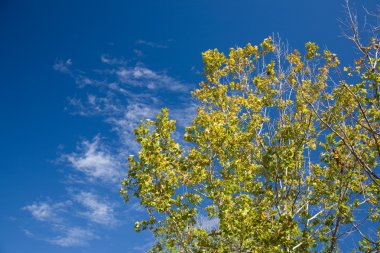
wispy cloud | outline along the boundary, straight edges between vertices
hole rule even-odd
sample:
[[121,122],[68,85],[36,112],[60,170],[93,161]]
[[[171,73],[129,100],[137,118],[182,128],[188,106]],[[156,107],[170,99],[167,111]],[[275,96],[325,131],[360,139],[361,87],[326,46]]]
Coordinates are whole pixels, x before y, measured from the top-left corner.
[[71,204],[70,200],[65,202],[52,203],[50,202],[35,202],[22,208],[22,209],[30,212],[34,219],[41,221],[54,222],[56,222],[61,221],[61,217],[60,214],[66,210],[66,208]]
[[79,247],[88,246],[89,242],[95,239],[99,239],[99,238],[92,229],[79,227],[79,226],[54,225],[53,224],[53,229],[50,236],[44,236],[36,234],[27,229],[23,229],[24,234],[28,237],[34,239],[44,241],[49,243],[55,245],[62,247]]
[[[108,116],[120,113],[124,108],[115,101],[112,96],[107,97],[103,97],[93,94],[88,94],[84,97],[79,98],[77,97],[73,97],[68,99],[68,105],[65,109],[69,111],[73,114],[83,116],[106,115]],[[123,92],[121,89],[119,92]]]
[[146,240],[145,244],[139,246],[135,246],[131,248],[130,247],[131,252],[135,252],[144,253],[149,252],[153,246],[155,242],[155,238],[151,237],[148,237]]
[[121,67],[116,73],[121,83],[132,85],[138,87],[144,87],[152,90],[155,89],[164,89],[172,91],[183,92],[189,90],[189,86],[167,75],[165,72],[161,73],[152,70],[146,67],[142,66],[136,66],[132,68]]
[[137,102],[126,106],[125,110],[123,114],[117,117],[110,117],[107,121],[113,126],[114,130],[118,133],[120,138],[120,142],[126,150],[128,152],[132,153],[136,153],[140,147],[138,143],[135,141],[135,137],[133,129],[137,127],[140,123],[142,119],[148,119],[152,118],[159,112],[159,108],[153,103],[152,104],[148,104]]
[[79,74],[75,76],[75,82],[81,87],[83,87],[89,85],[99,84],[100,83],[82,74]]
[[118,58],[112,57],[107,54],[102,54],[100,58],[101,58],[101,62],[106,64],[113,65],[124,65],[128,63],[129,61],[123,58]]
[[144,55],[144,54],[141,50],[135,49],[133,50],[136,56],[139,57],[143,57]]
[[71,58],[64,60],[57,60],[53,66],[53,69],[59,72],[66,74],[70,76],[74,79],[75,83],[79,85],[81,87],[88,85],[98,84],[99,83],[92,79],[87,76],[83,72],[74,70],[72,69],[72,65],[73,63]]
[[[171,113],[178,121],[178,126],[183,127],[190,122],[192,117],[195,113],[195,107],[189,99],[190,97],[189,93],[191,85],[183,82],[171,76],[165,71],[158,71],[148,67],[140,62],[135,64],[135,66],[127,66],[133,62],[122,58],[116,58],[105,54],[101,56],[101,61],[108,65],[103,69],[97,69],[95,75],[97,80],[93,77],[87,77],[96,85],[91,89],[91,93],[69,99],[68,110],[76,114],[87,116],[100,115],[112,128],[119,135],[121,147],[123,153],[134,153],[138,150],[139,146],[135,141],[133,129],[138,126],[142,119],[153,118],[165,104],[169,97],[173,98],[178,101],[172,104]],[[88,152],[83,152],[79,155],[73,154],[69,159],[73,167],[87,174],[89,170],[97,171],[98,166],[87,166],[94,156],[99,157],[94,151],[93,144],[92,146],[87,143],[88,148]],[[82,79],[84,71],[77,71]],[[74,80],[79,79],[75,75]]]
[[70,59],[66,59],[68,60],[59,60],[53,65],[53,69],[60,72],[67,74],[70,74],[71,72],[70,66],[72,65],[72,60]]
[[55,203],[51,201],[37,202],[26,206],[21,209],[30,212],[33,218],[50,226],[50,232],[48,236],[40,235],[35,234],[28,229],[23,229],[26,236],[39,240],[45,241],[52,244],[64,247],[79,246],[83,246],[87,245],[89,241],[98,238],[91,229],[71,225],[70,218],[75,215],[75,209],[71,200],[68,200],[64,202],[57,202]]
[[[92,139],[87,139],[80,141],[76,151],[68,152],[60,157],[71,169],[65,170],[66,184],[70,183],[65,196],[66,201],[60,202],[45,201],[33,203],[22,208],[28,211],[34,219],[50,226],[51,231],[50,236],[37,238],[32,231],[25,229],[25,233],[36,238],[62,247],[85,246],[92,240],[99,239],[102,232],[115,227],[123,222],[117,218],[122,214],[136,215],[144,209],[136,203],[123,210],[118,210],[118,206],[113,201],[115,197],[115,186],[123,175],[126,163],[125,159],[128,155],[137,153],[139,146],[135,141],[133,129],[144,119],[153,118],[165,104],[169,104],[171,113],[178,121],[178,125],[181,129],[190,122],[192,117],[195,113],[195,107],[190,101],[190,96],[186,97],[190,89],[190,85],[171,75],[166,70],[157,70],[133,59],[113,57],[105,53],[99,57],[102,67],[86,71],[73,68],[73,63],[71,59],[57,61],[53,66],[56,71],[69,75],[80,88],[76,96],[69,99],[68,110],[75,114],[85,116],[99,116],[118,136],[116,141],[96,136]],[[139,40],[136,44],[157,48],[167,48],[165,44]],[[142,51],[136,49],[134,52],[137,57],[142,57]],[[101,181],[103,193],[97,186]],[[204,220],[203,225],[212,226]],[[111,141],[113,145],[106,145]],[[179,134],[176,138],[180,139]]]
[[67,155],[63,156],[71,165],[74,169],[78,171],[83,173],[91,179],[98,179],[103,181],[114,182],[120,177],[120,166],[119,162],[111,153],[111,152],[100,143],[100,137],[96,136],[92,141],[84,140],[81,144],[78,153],[74,153]]
[[143,206],[136,202],[137,203],[134,203],[130,205],[129,206],[128,211],[139,212],[144,212],[145,210],[145,208]]
[[75,200],[85,207],[86,211],[81,212],[79,214],[93,222],[109,227],[115,226],[118,222],[115,216],[114,210],[111,204],[103,200],[100,200],[99,196],[97,196],[90,192],[81,192],[75,196]]
[[140,39],[136,41],[136,44],[141,45],[150,46],[148,47],[157,48],[168,48],[168,45],[160,42],[154,42]]
[[177,108],[173,108],[171,114],[174,119],[176,119],[178,125],[183,128],[190,125],[192,122],[197,113],[197,105],[194,103],[190,101],[186,101],[188,102]]
[[63,247],[84,246],[88,245],[89,240],[90,241],[98,238],[98,236],[96,236],[92,230],[79,227],[62,227],[61,229],[60,227],[61,233],[61,235],[51,238],[44,239],[47,241],[52,244],[57,245]]

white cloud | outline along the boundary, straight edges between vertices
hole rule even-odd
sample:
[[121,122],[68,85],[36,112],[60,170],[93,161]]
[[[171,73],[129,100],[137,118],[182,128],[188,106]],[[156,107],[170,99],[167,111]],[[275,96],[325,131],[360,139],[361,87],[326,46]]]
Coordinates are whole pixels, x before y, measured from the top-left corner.
[[116,181],[120,176],[120,166],[119,162],[105,147],[100,144],[100,139],[97,135],[91,142],[86,140],[82,142],[82,147],[80,152],[64,156],[74,169],[83,173],[91,179],[99,179],[103,181],[107,181],[112,182]]
[[136,202],[136,203],[131,204],[133,203],[131,203],[127,206],[129,206],[128,211],[140,212],[144,212],[145,210],[145,208],[143,206]]
[[[139,144],[135,142],[135,136],[133,130],[143,119],[153,119],[167,101],[171,102],[170,116],[178,120],[178,125],[182,127],[189,123],[195,112],[193,104],[183,95],[188,93],[190,87],[177,79],[168,75],[165,71],[157,71],[147,67],[140,63],[133,65],[127,65],[132,60],[112,57],[106,54],[99,57],[105,67],[87,72],[72,68],[72,59],[57,61],[53,67],[56,71],[64,73],[72,77],[75,83],[81,88],[76,97],[69,100],[70,108],[76,108],[76,113],[83,116],[99,115],[107,122],[118,135],[119,139],[115,146],[106,146],[98,135],[90,140],[81,141],[76,152],[66,154],[60,157],[74,169],[67,176],[66,187],[69,182],[67,201],[60,203],[54,203],[47,201],[34,203],[23,208],[31,213],[34,218],[50,226],[50,236],[44,237],[33,237],[62,247],[83,246],[95,239],[99,239],[99,235],[108,228],[112,228],[122,223],[118,219],[120,212],[113,203],[108,200],[112,197],[105,192],[99,193],[99,187],[95,192],[93,186],[100,181],[105,185],[114,187],[123,174],[122,165],[129,154],[136,154],[139,148]],[[144,209],[136,203],[125,210],[129,215],[136,214]],[[199,225],[213,227],[216,220],[209,221],[205,218]],[[137,44],[160,48],[160,45],[140,40]],[[142,57],[142,51],[135,50],[136,57]],[[28,230],[27,235],[32,236],[32,232]],[[107,196],[103,200],[100,196]],[[84,221],[85,227],[81,225]]]
[[34,238],[35,236],[34,235],[30,230],[26,229],[22,229],[24,233],[27,237]]
[[124,67],[118,68],[120,69],[115,72],[120,82],[123,83],[134,86],[147,88],[151,90],[162,89],[179,92],[184,92],[189,90],[188,86],[169,76],[165,73],[160,73],[152,70],[146,67],[140,66],[136,66],[132,68]]
[[[104,115],[113,115],[124,111],[123,106],[118,104],[117,101],[113,100],[112,97],[100,97],[96,95],[92,94],[87,94],[86,98],[70,98],[68,101],[68,107],[66,109],[73,112],[70,113],[77,115],[85,116]],[[115,89],[117,88],[112,85]]]
[[126,148],[128,152],[134,153],[138,150],[140,146],[135,140],[134,129],[140,124],[142,119],[147,119],[154,118],[157,113],[159,112],[159,108],[154,103],[150,104],[141,103],[136,101],[135,103],[128,105],[125,109],[124,113],[120,116],[114,117],[110,117],[107,121],[113,126],[114,130],[116,130],[120,137],[123,148]]
[[49,243],[63,247],[84,246],[86,246],[90,240],[97,239],[98,237],[94,234],[92,230],[86,229],[79,227],[65,227],[61,228],[61,231],[63,235],[56,236],[58,237],[50,238],[46,239]]
[[[80,192],[78,195],[65,202],[59,202],[55,203],[51,202],[42,202],[36,203],[23,207],[22,209],[30,212],[35,219],[49,225],[49,229],[50,231],[47,236],[35,234],[27,229],[22,229],[27,237],[45,241],[58,246],[65,247],[86,246],[90,240],[99,239],[99,238],[94,232],[94,225],[97,224],[108,227],[118,224],[114,214],[114,210],[112,206],[104,201],[100,201],[96,195],[88,192]],[[76,225],[73,225],[73,218],[78,218],[78,215],[86,220],[91,227],[91,229]],[[76,201],[79,205],[74,205]]]
[[180,127],[185,128],[185,127],[190,125],[192,122],[197,113],[197,105],[193,103],[190,101],[188,101],[188,103],[182,105],[181,107],[175,108],[170,112],[172,118],[175,119]]
[[28,205],[22,208],[22,209],[30,212],[33,217],[37,220],[41,221],[56,222],[61,220],[59,213],[63,212],[66,210],[67,206],[71,204],[70,200],[65,202],[52,203],[46,202],[36,202],[30,205]]
[[135,49],[133,50],[136,56],[139,57],[143,57],[144,55],[144,54],[141,50]]
[[[103,226],[111,227],[117,223],[114,214],[114,210],[112,206],[103,201],[100,201],[96,195],[86,192],[80,192],[78,195],[72,198],[74,202],[70,201],[53,203],[54,202],[42,202],[36,203],[23,207],[22,209],[30,212],[35,219],[49,225],[50,229],[50,235],[46,236],[35,234],[27,229],[23,229],[26,236],[36,239],[46,241],[52,244],[64,247],[84,246],[87,245],[90,240],[99,239],[99,237],[94,234],[94,230],[73,224],[73,220],[72,218],[80,216],[86,219],[90,225],[99,224]],[[73,205],[76,202],[86,209],[81,212],[79,206]],[[57,236],[51,236],[55,234]]]
[[75,78],[75,82],[81,87],[83,87],[87,85],[92,85],[100,83],[84,75],[76,75]]
[[155,238],[147,238],[146,243],[142,245],[136,246],[135,246],[131,248],[132,252],[136,252],[137,253],[137,252],[144,253],[149,252],[149,250],[151,250],[155,243]]
[[111,57],[107,54],[102,54],[101,57],[101,62],[106,64],[113,65],[124,65],[128,63],[128,61],[122,58],[113,58]]
[[77,70],[73,70],[71,69],[72,63],[72,59],[68,59],[66,60],[59,60],[53,65],[53,69],[59,72],[66,74],[70,76],[74,79],[75,83],[79,85],[81,87],[83,87],[87,85],[91,85],[98,84],[98,82],[88,77],[81,71]]
[[111,227],[117,224],[117,220],[115,216],[114,210],[111,204],[100,200],[98,196],[90,192],[81,192],[75,196],[75,200],[85,207],[87,210],[79,213],[84,217],[88,218],[92,222],[100,224],[109,227]]
[[[45,236],[34,233],[27,229],[22,229],[25,235],[30,238],[47,242],[51,244],[56,245],[62,247],[79,247],[88,245],[89,241],[100,238],[95,234],[93,230],[87,228],[83,228],[78,226],[73,226],[61,225],[53,224],[52,226],[53,230],[51,231],[49,236]],[[51,234],[57,234],[54,236]]]
[[67,74],[71,74],[70,66],[72,65],[72,60],[70,59],[65,60],[67,61],[61,60],[57,61],[53,66],[53,69],[60,72]]
[[[147,104],[139,103],[135,103],[127,106],[123,119],[131,123],[141,122],[139,120],[151,118],[155,115],[157,114],[158,110],[155,106]],[[127,126],[129,127],[128,123]]]
[[156,42],[148,41],[140,39],[136,41],[136,44],[141,45],[150,46],[148,47],[157,48],[168,48],[168,45],[164,45],[166,44]]

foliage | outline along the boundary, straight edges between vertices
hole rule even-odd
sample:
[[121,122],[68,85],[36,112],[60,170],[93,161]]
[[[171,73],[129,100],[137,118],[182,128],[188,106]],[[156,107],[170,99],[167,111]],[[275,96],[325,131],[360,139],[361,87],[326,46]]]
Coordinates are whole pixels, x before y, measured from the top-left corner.
[[[242,48],[231,48],[228,55],[216,50],[209,50],[203,53],[205,79],[192,94],[199,102],[196,116],[184,135],[187,145],[183,147],[173,139],[172,135],[175,130],[175,121],[169,119],[168,110],[164,108],[155,120],[146,120],[134,131],[141,148],[137,158],[130,156],[128,175],[122,183],[121,193],[127,202],[131,196],[136,197],[148,213],[148,219],[136,222],[135,231],[150,229],[157,239],[152,252],[309,252],[315,250],[322,252],[338,252],[340,239],[357,240],[357,251],[366,252],[380,250],[379,207],[380,108],[379,87],[380,80],[378,51],[380,41],[373,37],[368,45],[360,47],[361,57],[355,60],[353,67],[344,67],[344,72],[340,72],[338,56],[328,50],[320,50],[318,46],[311,42],[306,43],[304,56],[297,50],[290,52],[279,42],[268,37],[258,46],[248,45]],[[207,217],[217,225],[206,227],[199,222],[199,217]]]

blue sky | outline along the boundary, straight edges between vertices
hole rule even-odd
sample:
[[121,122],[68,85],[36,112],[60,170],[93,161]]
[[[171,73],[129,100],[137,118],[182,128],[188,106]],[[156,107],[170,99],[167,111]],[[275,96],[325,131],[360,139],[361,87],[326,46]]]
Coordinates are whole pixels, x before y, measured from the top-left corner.
[[[218,48],[224,51],[231,47],[242,46],[249,42],[258,43],[273,33],[278,33],[293,48],[303,48],[304,42],[313,41],[337,53],[345,64],[353,56],[352,45],[342,37],[337,18],[343,17],[342,1],[321,0],[317,1],[241,0],[181,0],[99,1],[93,0],[39,1],[1,0],[0,5],[0,112],[2,116],[0,127],[0,153],[2,158],[0,184],[0,253],[44,252],[143,252],[153,241],[148,233],[136,234],[133,229],[134,221],[144,214],[136,203],[124,204],[118,194],[119,182],[126,170],[125,161],[129,154],[134,154],[138,148],[133,142],[132,130],[141,118],[151,118],[161,107],[168,106],[180,129],[190,121],[196,106],[188,94],[202,79],[201,52],[211,48]],[[375,5],[376,0],[358,1],[353,2],[359,11],[363,3],[370,8]]]

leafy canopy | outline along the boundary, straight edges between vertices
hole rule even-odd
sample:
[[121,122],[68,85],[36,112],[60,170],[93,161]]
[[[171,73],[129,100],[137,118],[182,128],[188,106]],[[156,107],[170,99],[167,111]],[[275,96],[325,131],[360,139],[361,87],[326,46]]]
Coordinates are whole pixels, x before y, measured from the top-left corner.
[[184,146],[174,140],[172,135],[175,130],[175,121],[169,119],[168,110],[164,108],[155,120],[145,120],[135,131],[136,139],[142,146],[137,158],[130,156],[129,161],[129,172],[122,184],[121,193],[127,202],[132,195],[138,199],[147,212],[147,219],[135,223],[136,231],[150,229],[157,239],[152,252],[309,252],[314,250],[328,252],[338,251],[340,240],[354,241],[358,251],[380,250],[379,209],[380,106],[379,91],[380,76],[378,62],[379,40],[374,38],[363,48],[362,57],[356,59],[353,67],[344,67],[341,73],[337,55],[327,50],[320,50],[316,43],[306,42],[304,56],[297,50],[290,52],[279,42],[268,37],[258,46],[249,44],[245,47],[231,48],[228,55],[216,50],[209,50],[203,53],[205,79],[192,94],[199,103],[197,114],[184,134]]

